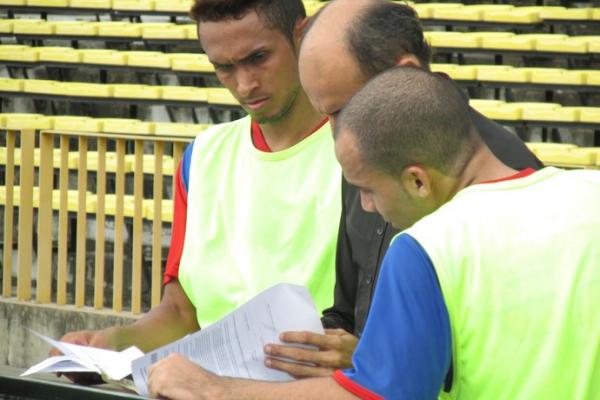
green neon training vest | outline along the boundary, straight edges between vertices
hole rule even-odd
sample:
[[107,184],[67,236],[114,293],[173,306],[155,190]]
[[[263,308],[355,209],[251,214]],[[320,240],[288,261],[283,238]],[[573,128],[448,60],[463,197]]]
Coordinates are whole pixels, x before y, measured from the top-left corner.
[[546,168],[525,178],[488,184],[474,185],[459,192],[454,199],[406,231],[420,243],[429,255],[436,270],[450,317],[453,351],[453,387],[447,399],[550,400],[600,399],[600,171],[564,171],[553,168]]
[[270,153],[258,151],[251,141],[251,119],[247,117],[233,122],[219,125],[203,133],[196,138],[191,159],[188,193],[188,205],[185,241],[179,272],[179,280],[184,291],[196,308],[198,321],[201,327],[217,320],[263,290],[277,283],[286,282],[304,285],[309,289],[319,310],[332,305],[335,275],[335,252],[341,209],[341,170],[335,158],[333,138],[328,124],[292,147],[282,151]]

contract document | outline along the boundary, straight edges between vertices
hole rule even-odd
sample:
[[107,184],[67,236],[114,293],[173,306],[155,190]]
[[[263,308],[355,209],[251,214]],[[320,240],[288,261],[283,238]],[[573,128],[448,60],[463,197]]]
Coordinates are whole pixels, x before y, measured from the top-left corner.
[[307,289],[301,286],[283,283],[267,289],[220,320],[193,334],[160,348],[134,360],[131,365],[135,386],[141,395],[147,396],[147,369],[154,363],[172,353],[179,353],[195,363],[217,375],[271,381],[285,381],[294,379],[286,373],[267,368],[264,364],[265,357],[263,349],[267,343],[280,343],[279,334],[285,331],[308,331],[324,334],[317,310]]

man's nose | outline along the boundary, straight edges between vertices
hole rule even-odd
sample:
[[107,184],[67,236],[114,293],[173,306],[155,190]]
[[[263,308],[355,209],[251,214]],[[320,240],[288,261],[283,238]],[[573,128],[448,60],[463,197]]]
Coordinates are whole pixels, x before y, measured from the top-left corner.
[[246,98],[250,96],[257,89],[259,85],[259,81],[256,76],[252,71],[247,68],[238,68],[237,75],[237,91],[242,98]]

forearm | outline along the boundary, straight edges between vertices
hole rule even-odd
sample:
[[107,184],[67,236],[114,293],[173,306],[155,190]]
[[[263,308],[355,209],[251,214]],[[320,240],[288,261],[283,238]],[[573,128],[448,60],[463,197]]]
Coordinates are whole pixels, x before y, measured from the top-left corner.
[[236,399],[255,400],[285,399],[289,400],[332,399],[356,399],[356,397],[337,384],[331,377],[318,378],[298,380],[293,382],[277,383],[250,380],[230,379],[225,380],[222,386],[226,392],[217,398],[224,400],[232,400]]
[[176,281],[167,285],[161,303],[133,324],[128,326],[110,328],[105,331],[111,346],[119,350],[135,345],[145,352],[150,351],[200,329],[196,319],[195,310]]

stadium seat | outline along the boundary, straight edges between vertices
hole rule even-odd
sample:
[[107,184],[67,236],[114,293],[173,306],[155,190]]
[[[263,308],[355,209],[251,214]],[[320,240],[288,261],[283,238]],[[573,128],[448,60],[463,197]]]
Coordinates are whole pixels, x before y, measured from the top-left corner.
[[206,124],[196,124],[174,123],[155,123],[155,127],[154,134],[158,136],[176,137],[180,137],[195,138],[199,134],[210,127],[212,125]]
[[81,54],[76,50],[71,48],[59,47],[55,47],[45,46],[37,49],[38,53],[38,60],[41,61],[63,63],[77,63],[81,62]]
[[93,118],[88,117],[66,116],[54,116],[50,117],[53,121],[53,129],[58,131],[69,132],[100,132],[102,127],[101,123],[97,120]]
[[482,81],[505,82],[515,82],[524,83],[529,81],[529,74],[524,70],[503,65],[478,65],[474,66],[477,72],[477,80]]
[[136,84],[111,84],[113,91],[113,96],[116,98],[141,99],[161,99],[161,88],[155,86]]
[[489,10],[484,12],[482,20],[486,22],[503,23],[514,25],[515,24],[536,24],[541,22],[542,20],[539,10],[526,10],[520,9],[526,7],[514,7],[516,8],[501,10]]
[[190,9],[192,4],[192,0],[163,0],[155,2],[155,10],[162,12],[177,12],[188,13]]
[[67,36],[98,36],[99,29],[99,25],[95,23],[76,21],[61,21],[61,23],[56,25],[55,30],[56,35]]
[[143,122],[139,120],[131,119],[109,118],[99,118],[96,120],[102,124],[102,132],[110,133],[133,134],[137,134],[146,135],[154,133],[154,123],[148,122]]
[[175,71],[197,72],[206,73],[214,73],[214,67],[205,54],[184,54],[179,53],[170,55],[171,63],[171,68]]
[[162,94],[161,98],[166,100],[185,101],[204,102],[208,102],[208,89],[204,88],[191,87],[179,86],[162,86]]
[[586,73],[583,71],[574,70],[574,71],[556,68],[537,68],[531,70],[530,82],[533,83],[558,84],[567,85],[581,85],[586,84]]
[[[173,222],[173,200],[162,200],[161,209],[161,221],[166,222]],[[144,207],[144,214],[145,218],[151,221],[155,220],[154,207],[154,200],[148,199],[143,201]]]
[[230,91],[224,88],[208,88],[208,100],[209,104],[220,105],[239,105],[239,103],[231,93]]
[[70,6],[74,8],[91,9],[112,9],[112,0],[70,0]]
[[147,51],[127,51],[122,53],[125,55],[126,63],[128,66],[141,67],[145,67],[160,68],[169,69],[171,66],[171,61],[169,55],[164,53],[159,52]]
[[126,66],[126,57],[124,53],[119,51],[103,49],[82,49],[77,51],[79,51],[81,55],[82,62],[88,64],[103,65],[107,65]]
[[18,79],[4,78],[0,78],[0,92],[19,92],[23,91],[24,84],[24,80]]
[[[143,169],[143,174],[153,174],[155,171],[155,156],[150,154],[144,154],[142,159]],[[172,176],[175,170],[173,157],[164,155],[162,159],[163,175]],[[126,155],[124,159],[132,165],[132,170],[136,169],[135,168],[135,157],[137,156],[133,155]]]
[[42,7],[65,7],[69,6],[69,0],[26,0],[26,4],[29,6]]
[[540,15],[542,19],[547,20],[586,20],[591,19],[593,15],[591,8],[569,8],[556,6],[554,7],[545,7],[541,10]]
[[115,10],[124,10],[145,11],[151,11],[155,9],[155,0],[113,0],[112,8]]

